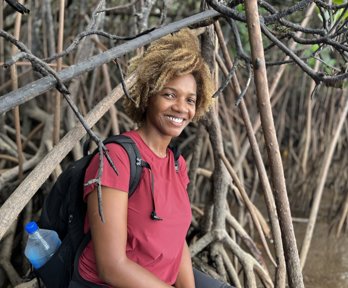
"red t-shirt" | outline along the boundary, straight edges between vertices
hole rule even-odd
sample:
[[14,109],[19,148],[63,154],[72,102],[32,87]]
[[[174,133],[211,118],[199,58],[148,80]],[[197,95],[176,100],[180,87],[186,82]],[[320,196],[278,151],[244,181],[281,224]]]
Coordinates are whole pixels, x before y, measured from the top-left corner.
[[[164,221],[157,221],[151,220],[150,215],[153,209],[151,191],[151,177],[150,172],[147,168],[143,168],[142,177],[136,190],[128,202],[127,237],[126,253],[129,258],[151,272],[163,281],[170,285],[174,284],[176,280],[180,263],[185,239],[191,220],[191,210],[188,195],[186,189],[189,182],[185,160],[180,155],[179,162],[179,172],[175,171],[174,158],[171,150],[167,148],[167,158],[161,158],[154,154],[135,131],[123,133],[132,138],[135,142],[140,152],[142,159],[150,164],[154,179],[154,196],[157,215],[161,217]],[[105,157],[102,177],[101,181],[102,185],[123,191],[128,192],[130,172],[129,156],[121,146],[113,144],[107,145],[111,157],[119,173],[118,175],[113,171]],[[90,241],[81,255],[79,263],[79,272],[83,278],[93,283],[102,284],[97,273],[93,246]],[[98,155],[96,155],[86,171],[85,182],[96,177],[99,163]],[[84,198],[93,190],[94,186],[85,187]],[[89,224],[86,216],[85,231],[89,231]],[[117,211],[114,216],[117,217]]]

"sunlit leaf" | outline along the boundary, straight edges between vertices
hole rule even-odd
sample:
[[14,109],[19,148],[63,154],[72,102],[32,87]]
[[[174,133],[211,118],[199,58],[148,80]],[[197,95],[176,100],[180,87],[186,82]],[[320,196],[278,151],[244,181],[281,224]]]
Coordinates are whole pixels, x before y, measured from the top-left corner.
[[310,49],[312,52],[316,52],[319,48],[319,45],[317,44],[313,44]]

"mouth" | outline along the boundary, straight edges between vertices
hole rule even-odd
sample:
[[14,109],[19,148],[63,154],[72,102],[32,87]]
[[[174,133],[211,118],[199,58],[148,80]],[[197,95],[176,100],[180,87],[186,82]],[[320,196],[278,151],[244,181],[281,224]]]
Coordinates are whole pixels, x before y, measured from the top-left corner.
[[172,122],[177,125],[181,125],[184,121],[184,118],[177,117],[171,116],[166,116],[167,118],[168,119]]

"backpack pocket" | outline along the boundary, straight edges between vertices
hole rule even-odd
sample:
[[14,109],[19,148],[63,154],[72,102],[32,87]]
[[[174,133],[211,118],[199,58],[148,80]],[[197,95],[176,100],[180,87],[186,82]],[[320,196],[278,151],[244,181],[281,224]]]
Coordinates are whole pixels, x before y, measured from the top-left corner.
[[41,279],[47,288],[65,288],[69,286],[69,283],[72,277],[73,269],[72,271],[73,266],[74,258],[69,237],[67,237],[62,241],[61,245],[56,252],[43,266],[38,269],[34,270],[36,275]]

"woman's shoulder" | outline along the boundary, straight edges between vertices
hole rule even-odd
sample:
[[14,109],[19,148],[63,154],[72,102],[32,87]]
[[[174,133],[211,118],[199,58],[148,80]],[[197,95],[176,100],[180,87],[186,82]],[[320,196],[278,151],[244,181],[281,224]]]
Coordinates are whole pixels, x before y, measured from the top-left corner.
[[129,130],[131,131],[127,131],[121,134],[125,136],[126,136],[132,139],[138,148],[138,149],[142,149],[141,148],[143,144],[143,142],[139,134],[134,130]]
[[[125,156],[127,156],[127,152],[120,144],[111,142],[111,143],[106,144],[106,146],[110,152],[115,153],[120,157],[123,158],[129,158]],[[136,134],[135,131],[128,131],[121,134],[119,135],[123,135],[129,137],[135,142],[136,142],[135,135]]]

